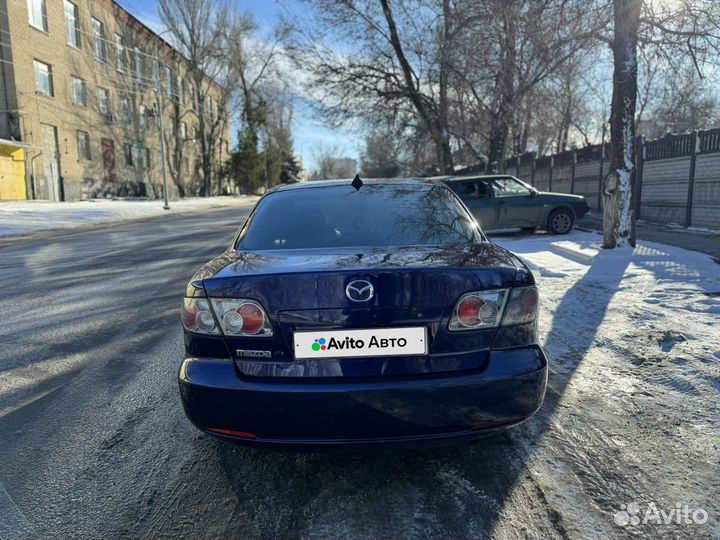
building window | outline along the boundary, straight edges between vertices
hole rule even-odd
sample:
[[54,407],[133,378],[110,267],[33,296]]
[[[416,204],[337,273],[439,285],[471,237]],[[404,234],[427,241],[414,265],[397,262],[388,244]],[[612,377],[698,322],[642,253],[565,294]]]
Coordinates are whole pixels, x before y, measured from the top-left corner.
[[195,126],[193,126],[192,131],[192,140],[198,140],[198,128]]
[[159,63],[157,59],[153,59],[152,62],[152,79],[153,83],[157,83],[158,82],[159,72]]
[[166,66],[165,69],[165,74],[166,90],[167,94],[171,99],[174,97],[174,93],[173,86],[174,76],[173,72],[171,68]]
[[190,103],[192,110],[197,110],[197,98],[195,86],[191,83],[189,84],[190,102]]
[[120,100],[120,105],[122,120],[126,123],[132,122],[132,117],[129,100],[127,97],[122,97]]
[[147,111],[145,105],[141,105],[140,104],[138,113],[139,119],[139,125],[141,129],[146,129],[147,127]]
[[184,157],[182,162],[183,170],[184,173],[188,173],[189,171],[189,159],[186,157]]
[[100,114],[107,116],[111,115],[110,96],[109,91],[104,88],[98,88],[98,106]]
[[136,48],[135,51],[135,66],[136,78],[138,82],[143,83],[145,79],[145,55],[140,50]]
[[107,59],[106,50],[106,41],[104,24],[98,20],[93,18],[92,22],[94,41],[94,47],[96,59],[104,63]]
[[83,160],[90,161],[91,159],[90,145],[89,136],[87,132],[83,131],[77,131],[78,160]]
[[144,168],[149,170],[152,166],[151,157],[151,153],[150,149],[146,148],[144,150]]
[[38,93],[51,97],[54,96],[54,88],[52,70],[53,67],[38,60],[34,60],[34,68],[36,80],[36,89]]
[[79,13],[77,5],[67,0],[64,0],[65,19],[67,31],[67,43],[76,48],[81,48],[80,28],[79,21]]
[[132,144],[127,143],[123,145],[124,162],[126,166],[135,168],[136,169],[141,169],[145,167],[145,162],[147,155],[146,150],[141,142],[136,142]]
[[184,82],[180,76],[178,75],[177,79],[177,83],[178,99],[180,105],[183,106],[185,101],[185,87]]
[[125,40],[123,36],[116,34],[115,36],[116,58],[116,67],[119,72],[125,73],[127,68],[127,53],[125,45]]
[[48,32],[47,8],[46,4],[46,0],[27,0],[28,13],[30,25],[44,32]]
[[133,166],[132,151],[132,145],[130,144],[125,143],[123,146],[124,161],[126,166],[132,167]]
[[188,135],[187,126],[186,122],[182,122],[180,125],[180,130],[181,140],[186,140]]
[[74,105],[83,106],[83,107],[87,106],[87,87],[85,81],[79,78],[73,76],[71,77],[72,85],[72,97]]
[[206,106],[206,115],[211,118],[212,118],[213,114],[213,99],[211,95],[207,95]]

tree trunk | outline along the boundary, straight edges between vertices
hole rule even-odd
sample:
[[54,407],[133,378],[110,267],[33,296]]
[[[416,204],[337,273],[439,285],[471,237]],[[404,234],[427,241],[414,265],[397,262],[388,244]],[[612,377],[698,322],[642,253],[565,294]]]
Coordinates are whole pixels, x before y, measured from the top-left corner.
[[431,135],[438,161],[437,165],[441,173],[452,174],[453,170],[453,163],[449,140],[447,113],[447,75],[448,61],[450,4],[449,0],[443,0],[444,31],[441,58],[441,74],[440,87],[441,97],[439,106],[435,110],[426,103],[415,80],[415,75],[402,46],[393,14],[388,0],[380,0],[381,5],[388,28],[390,41],[403,74],[404,84],[408,97]]
[[604,213],[603,218],[604,248],[623,247],[626,242],[635,247],[635,218],[633,210],[633,199],[636,173],[635,136],[635,116],[637,97],[637,47],[640,12],[642,0],[614,0],[614,38],[612,47],[614,59],[613,88],[610,122],[610,171],[605,179],[603,193]]
[[509,132],[509,123],[515,99],[515,72],[517,63],[516,48],[515,15],[514,6],[510,3],[509,11],[504,13],[505,19],[503,23],[504,36],[503,59],[497,78],[498,105],[492,116],[489,137],[488,166],[488,172],[497,172],[501,170],[505,156]]
[[490,137],[488,157],[487,172],[494,173],[500,171],[500,163],[504,158],[505,148],[507,140],[507,134],[506,113],[505,106],[501,105],[500,107],[492,116],[490,128]]
[[438,158],[438,163],[442,174],[453,174],[454,171],[453,162],[449,139],[448,118],[448,112],[449,108],[448,99],[448,73],[450,65],[451,50],[450,0],[443,0],[443,31],[441,47],[441,54],[439,70],[439,92],[438,113],[437,124],[438,122],[439,139],[436,143]]

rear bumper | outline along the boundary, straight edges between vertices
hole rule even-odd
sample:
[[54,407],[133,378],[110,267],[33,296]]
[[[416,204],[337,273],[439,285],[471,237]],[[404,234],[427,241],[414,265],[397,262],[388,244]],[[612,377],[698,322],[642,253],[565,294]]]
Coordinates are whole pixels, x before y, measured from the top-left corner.
[[540,346],[533,346],[492,352],[486,369],[478,373],[436,375],[392,380],[377,379],[330,381],[284,380],[280,381],[240,377],[232,361],[227,359],[185,358],[179,373],[180,394],[186,415],[200,429],[216,435],[255,445],[282,447],[311,447],[386,444],[414,445],[439,443],[475,437],[491,430],[501,429],[521,422],[533,414],[543,402],[547,379],[547,360]]

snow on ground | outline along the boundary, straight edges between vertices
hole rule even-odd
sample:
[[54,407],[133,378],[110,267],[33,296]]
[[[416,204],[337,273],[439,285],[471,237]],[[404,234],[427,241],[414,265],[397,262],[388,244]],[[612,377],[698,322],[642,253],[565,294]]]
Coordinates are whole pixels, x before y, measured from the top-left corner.
[[[504,509],[505,518],[494,537],[534,537],[531,524],[537,505],[528,503],[527,493],[534,493],[545,502],[560,537],[581,538],[632,537],[720,538],[720,274],[720,266],[706,255],[661,244],[643,242],[635,249],[602,250],[600,234],[576,232],[562,238],[545,235],[497,237],[492,240],[525,258],[535,274],[541,294],[540,333],[551,367],[547,399],[541,411],[520,430],[510,432],[515,443],[526,447],[526,475],[519,480]],[[670,514],[671,524],[659,523],[658,511],[668,512],[679,507],[706,511],[706,523],[675,523],[678,513]]]
[[237,205],[250,205],[257,201],[257,197],[230,197],[187,198],[170,202],[170,210],[164,210],[162,200],[116,200],[100,199],[85,201],[56,203],[36,201],[0,202],[0,237],[14,236],[41,233],[52,230],[92,226],[92,225],[159,216]]

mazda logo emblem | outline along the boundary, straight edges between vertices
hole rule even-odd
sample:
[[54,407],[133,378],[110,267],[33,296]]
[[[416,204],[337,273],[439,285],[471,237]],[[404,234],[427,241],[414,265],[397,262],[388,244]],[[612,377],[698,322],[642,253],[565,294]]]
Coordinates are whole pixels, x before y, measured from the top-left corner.
[[371,300],[374,295],[374,289],[371,283],[365,280],[355,280],[348,283],[345,290],[348,299],[354,302],[363,302]]

